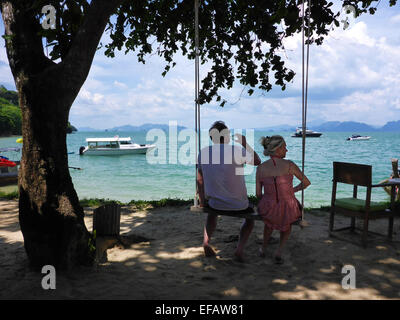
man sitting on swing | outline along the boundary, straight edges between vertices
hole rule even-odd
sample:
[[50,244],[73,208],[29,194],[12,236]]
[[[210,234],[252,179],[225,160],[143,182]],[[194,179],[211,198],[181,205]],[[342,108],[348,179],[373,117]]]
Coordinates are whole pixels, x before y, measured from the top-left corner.
[[[244,163],[258,166],[261,162],[259,157],[246,141],[245,137],[239,134],[235,134],[236,141],[240,143],[243,147],[229,144],[230,140],[230,132],[224,122],[220,121],[216,121],[209,130],[209,135],[214,145],[203,148],[200,152],[198,159],[199,167],[197,179],[199,194],[200,206],[204,207],[208,206],[216,211],[216,214],[212,213],[208,213],[204,231],[203,247],[206,256],[215,256],[215,252],[209,244],[212,235],[216,228],[218,211],[235,211],[239,213],[250,213],[255,211],[249,204],[244,177],[243,168]],[[255,222],[251,219],[245,219],[240,230],[239,241],[235,252],[235,256],[239,261],[243,261],[243,254],[244,246],[248,239]]]

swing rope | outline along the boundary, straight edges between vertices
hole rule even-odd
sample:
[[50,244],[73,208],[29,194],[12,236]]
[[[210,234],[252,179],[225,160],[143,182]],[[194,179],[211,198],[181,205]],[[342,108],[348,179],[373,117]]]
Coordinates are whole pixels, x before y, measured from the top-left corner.
[[[302,173],[303,177],[301,183],[304,184],[304,174],[305,170],[304,166],[305,162],[305,155],[306,133],[307,106],[308,102],[308,82],[309,60],[310,27],[311,5],[311,0],[308,0],[308,5],[307,9],[308,13],[307,27],[308,31],[307,38],[307,43],[306,60],[305,57],[305,11],[304,0],[302,0]],[[198,188],[197,179],[199,169],[198,164],[198,157],[200,150],[200,115],[199,92],[199,15],[199,0],[194,0],[195,22],[195,27],[194,25],[195,33],[195,121],[196,143],[196,150],[195,154],[196,158],[196,166],[195,189],[194,206],[198,206],[198,196],[199,192]],[[308,225],[304,219],[304,189],[302,189],[301,197],[302,213],[302,220],[300,224],[303,227]]]
[[[305,15],[304,0],[302,0],[302,175],[303,175],[301,183],[304,185],[305,159],[306,133],[306,128],[308,96],[308,82],[309,60],[309,54],[310,32],[310,27],[311,5],[311,0],[308,0],[308,4],[307,9],[308,12],[307,27],[308,32],[307,37],[307,46],[306,59],[305,56]],[[304,189],[301,189],[302,219],[301,226],[306,226],[307,224],[304,219]]]
[[194,206],[198,206],[198,197],[199,193],[197,181],[198,171],[199,173],[198,159],[198,155],[200,151],[201,146],[200,145],[200,115],[199,92],[199,0],[195,0],[195,9],[194,7],[195,15],[195,122],[196,144],[196,150],[195,154],[196,158],[196,171],[195,184],[196,188],[195,189]]

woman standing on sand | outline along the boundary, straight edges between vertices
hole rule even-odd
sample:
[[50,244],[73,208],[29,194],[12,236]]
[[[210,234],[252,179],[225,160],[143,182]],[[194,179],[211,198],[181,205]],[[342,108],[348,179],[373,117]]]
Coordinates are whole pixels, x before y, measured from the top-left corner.
[[[289,160],[284,159],[287,151],[285,141],[282,136],[276,135],[270,137],[262,137],[260,141],[264,149],[264,155],[271,158],[257,167],[256,178],[256,196],[260,200],[258,206],[258,213],[263,219],[265,224],[263,245],[260,249],[260,256],[264,257],[268,242],[273,230],[280,230],[280,244],[274,255],[275,262],[279,264],[283,263],[282,254],[283,247],[289,237],[291,230],[291,225],[295,222],[301,219],[301,206],[294,194],[296,192],[306,188],[311,184],[308,178],[303,174],[295,163]],[[293,176],[296,176],[302,182],[293,188]]]

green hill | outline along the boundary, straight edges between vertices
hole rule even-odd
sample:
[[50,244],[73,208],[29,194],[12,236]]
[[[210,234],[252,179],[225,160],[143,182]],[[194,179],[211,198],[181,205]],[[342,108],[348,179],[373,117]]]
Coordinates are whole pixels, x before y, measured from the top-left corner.
[[67,131],[67,133],[72,133],[77,131],[77,129],[68,122]]
[[17,135],[21,135],[21,112],[18,106],[18,94],[14,91],[8,91],[4,86],[0,86],[0,136]]
[[[21,128],[21,113],[20,109],[18,105],[18,95],[16,91],[7,90],[4,86],[0,85],[0,136],[18,135],[22,135]],[[78,130],[68,122],[67,133],[71,133]]]

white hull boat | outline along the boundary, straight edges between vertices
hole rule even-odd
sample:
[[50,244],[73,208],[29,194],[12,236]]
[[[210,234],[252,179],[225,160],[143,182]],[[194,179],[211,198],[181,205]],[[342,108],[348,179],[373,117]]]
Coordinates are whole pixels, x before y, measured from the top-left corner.
[[[323,134],[321,132],[317,132],[312,130],[310,130],[306,128],[305,135],[307,137],[319,137]],[[298,127],[296,130],[296,132],[292,134],[292,137],[301,137],[303,136],[303,132],[302,127]]]
[[79,155],[116,155],[139,154],[146,154],[150,150],[155,148],[155,145],[141,144],[133,143],[130,137],[126,138],[121,138],[117,136],[112,138],[89,138],[85,140],[89,144],[85,147],[82,146],[79,151]]
[[372,137],[368,136],[352,135],[352,136],[347,138],[346,140],[349,141],[366,140],[368,140]]

